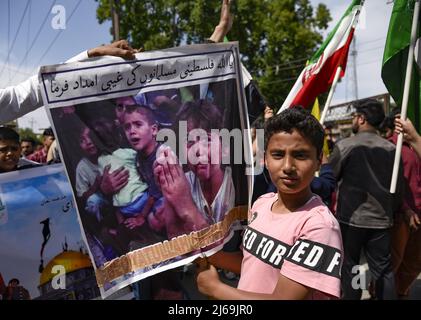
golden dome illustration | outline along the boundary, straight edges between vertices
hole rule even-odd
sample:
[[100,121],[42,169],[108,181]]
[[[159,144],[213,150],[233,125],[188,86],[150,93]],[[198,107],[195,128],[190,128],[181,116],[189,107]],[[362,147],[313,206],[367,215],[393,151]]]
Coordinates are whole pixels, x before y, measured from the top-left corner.
[[92,265],[89,256],[80,252],[76,251],[65,251],[54,257],[46,266],[41,274],[40,279],[40,286],[44,285],[44,284],[49,282],[58,274],[57,271],[53,274],[52,270],[54,266],[59,265],[63,266],[65,269],[67,274],[80,269],[88,268],[92,267]]

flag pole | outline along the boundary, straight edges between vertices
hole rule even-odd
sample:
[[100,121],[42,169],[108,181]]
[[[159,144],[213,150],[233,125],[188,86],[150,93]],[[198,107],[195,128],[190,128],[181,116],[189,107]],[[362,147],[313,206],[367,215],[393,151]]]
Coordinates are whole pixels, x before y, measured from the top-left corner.
[[332,98],[336,88],[336,86],[338,82],[340,74],[341,74],[342,68],[343,67],[339,66],[336,71],[336,72],[330,91],[326,102],[320,119],[320,123],[323,125],[325,120],[326,115],[331,103]]
[[[408,58],[406,72],[402,106],[400,119],[406,119],[409,96],[411,81],[414,59],[414,51],[417,37],[418,23],[420,7],[420,0],[416,0],[414,7],[414,12],[412,24],[410,45],[408,54]],[[403,134],[399,133],[396,148],[390,191],[392,193],[396,193],[396,188],[400,162],[403,140]]]

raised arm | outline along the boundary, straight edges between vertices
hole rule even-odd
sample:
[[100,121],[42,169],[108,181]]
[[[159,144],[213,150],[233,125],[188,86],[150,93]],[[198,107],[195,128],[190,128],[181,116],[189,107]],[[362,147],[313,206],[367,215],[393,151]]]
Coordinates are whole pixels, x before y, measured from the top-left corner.
[[219,23],[215,28],[213,33],[209,39],[210,41],[215,42],[221,42],[225,39],[224,38],[228,33],[231,30],[233,22],[233,16],[231,15],[230,8],[231,4],[234,0],[223,0],[222,3],[221,11],[221,15]]
[[[0,90],[0,125],[16,119],[43,106],[43,103],[39,83],[37,75],[34,75],[25,81],[15,86],[10,86]],[[131,48],[125,40],[123,40],[107,45],[98,47],[85,51],[65,62],[81,61],[91,57],[110,55],[117,56],[128,59],[133,59],[138,50]]]

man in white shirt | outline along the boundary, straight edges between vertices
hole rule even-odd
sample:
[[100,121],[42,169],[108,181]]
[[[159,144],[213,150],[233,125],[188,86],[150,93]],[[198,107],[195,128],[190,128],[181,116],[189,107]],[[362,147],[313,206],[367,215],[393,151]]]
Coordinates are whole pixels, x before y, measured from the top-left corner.
[[[43,105],[38,76],[34,75],[25,81],[15,86],[11,86],[0,90],[0,124],[4,124],[8,122],[16,119],[28,113],[37,109]],[[67,63],[78,61],[82,61],[92,57],[110,55],[117,56],[128,59],[134,59],[138,50],[131,48],[126,40],[121,40],[108,45],[106,45],[87,50],[68,60]]]

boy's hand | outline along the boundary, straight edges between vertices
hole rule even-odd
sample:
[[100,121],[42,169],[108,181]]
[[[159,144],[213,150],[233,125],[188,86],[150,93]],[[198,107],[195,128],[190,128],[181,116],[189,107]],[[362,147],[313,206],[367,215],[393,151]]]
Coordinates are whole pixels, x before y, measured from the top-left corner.
[[197,278],[197,285],[200,292],[205,295],[210,296],[215,296],[215,292],[217,288],[221,283],[218,273],[215,267],[209,264],[209,268],[205,270],[199,271]]
[[190,201],[191,199],[189,184],[181,167],[178,163],[176,156],[169,147],[163,147],[157,157],[157,158],[154,172],[158,180],[166,200],[173,206],[178,206],[183,205],[183,201]]
[[415,140],[418,135],[415,128],[412,123],[410,119],[402,120],[404,119],[399,118],[395,118],[395,133],[398,134],[402,132],[404,140],[410,143],[411,142]]
[[123,222],[126,227],[130,229],[134,229],[134,228],[142,226],[145,222],[145,218],[141,215],[138,215],[138,216],[130,218],[125,219],[125,221]]
[[126,40],[120,40],[108,45],[101,46],[88,50],[88,57],[92,57],[103,56],[108,55],[121,57],[127,59],[135,59],[135,54],[142,51],[140,50],[134,49],[130,46]]
[[410,209],[409,209],[405,211],[405,217],[410,229],[415,231],[419,229],[418,228],[421,222],[419,217],[415,212]]
[[127,185],[129,177],[129,172],[123,166],[111,173],[110,172],[111,165],[107,165],[104,169],[103,175],[101,180],[100,187],[101,191],[106,195],[113,195],[121,190],[125,186]]

